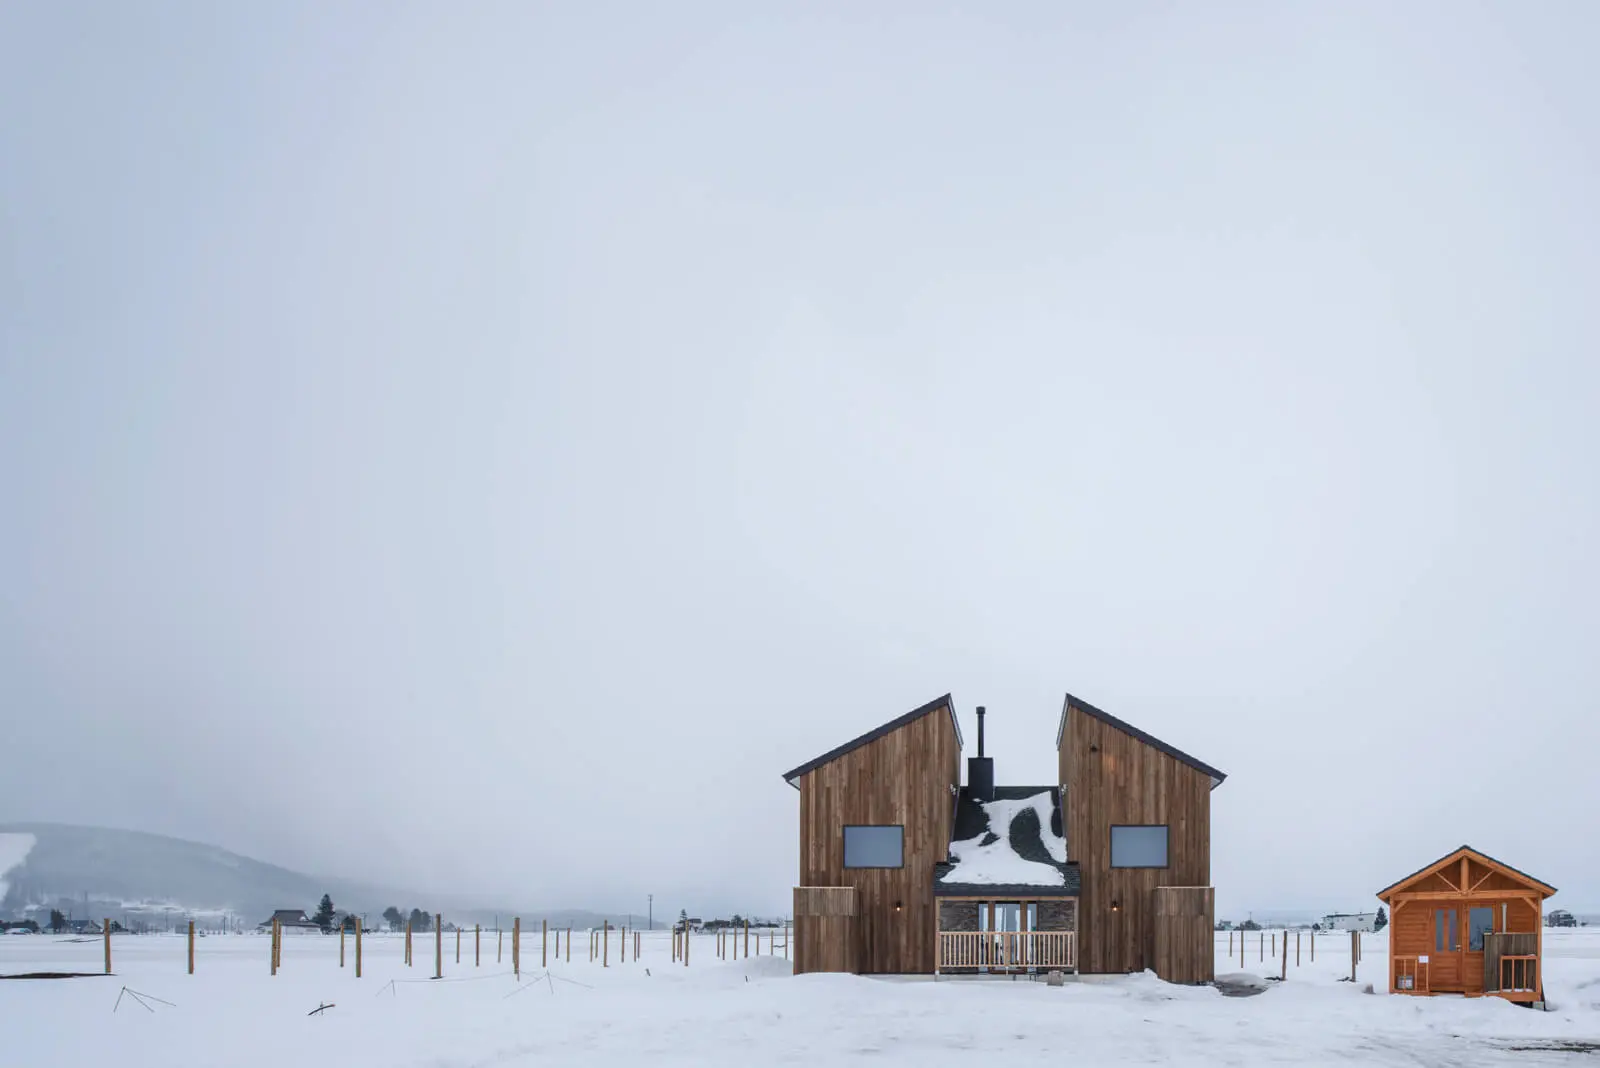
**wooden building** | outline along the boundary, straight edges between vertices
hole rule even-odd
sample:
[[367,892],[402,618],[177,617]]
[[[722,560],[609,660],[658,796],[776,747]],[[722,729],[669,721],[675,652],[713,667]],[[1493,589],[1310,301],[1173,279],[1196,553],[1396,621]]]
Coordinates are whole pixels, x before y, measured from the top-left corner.
[[[1059,771],[1068,806],[1067,833],[1072,855],[1082,867],[1082,970],[1090,972],[1131,972],[1156,967],[1156,890],[1163,888],[1210,888],[1210,792],[1226,778],[1222,772],[1069,694],[1063,705],[1057,739]],[[1203,901],[1206,945],[1211,946],[1212,895],[1193,893],[1190,902]],[[1197,955],[1205,962],[1196,981],[1212,980],[1211,952]],[[1193,955],[1175,948],[1161,955]]]
[[1555,888],[1465,845],[1377,893],[1389,910],[1390,952],[1390,990],[1395,993],[1489,995],[1524,1003],[1543,1003],[1542,940],[1544,900],[1557,892]]
[[1061,783],[1044,786],[996,786],[993,760],[984,753],[984,708],[977,709],[977,751],[961,784],[962,735],[952,698],[946,694],[784,774],[800,794],[800,878],[795,890],[795,970],[891,973],[1066,971],[1127,972],[1152,968],[1174,982],[1211,980],[1213,897],[1209,881],[1209,794],[1224,774],[1068,694],[1056,740]]

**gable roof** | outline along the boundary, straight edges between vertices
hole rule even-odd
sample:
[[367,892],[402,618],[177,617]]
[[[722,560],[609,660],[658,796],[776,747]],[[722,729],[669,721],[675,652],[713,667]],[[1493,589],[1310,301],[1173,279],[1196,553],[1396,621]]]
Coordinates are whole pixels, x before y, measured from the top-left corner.
[[[959,791],[949,859],[934,865],[933,891],[936,896],[1019,896],[1029,899],[1079,896],[1081,879],[1078,865],[1067,861],[1058,787],[995,787],[993,802],[979,802],[966,786]],[[994,818],[1009,818],[1005,827],[995,827]]]
[[951,695],[948,693],[878,727],[785,773],[783,779],[798,790],[798,778],[854,750],[872,742],[942,707],[947,709],[957,737],[958,748],[963,745],[961,733]]
[[1058,728],[1056,747],[1059,752],[1063,737],[1069,709],[1076,709],[1193,768],[1210,776],[1213,789],[1225,780],[1226,774],[1141,730],[1067,693],[1065,698]]
[[1525,881],[1531,887],[1540,891],[1547,897],[1558,893],[1556,888],[1482,852],[1465,844],[1379,891],[1375,896],[1381,900],[1388,901],[1386,896],[1407,884],[1432,874],[1464,855]]

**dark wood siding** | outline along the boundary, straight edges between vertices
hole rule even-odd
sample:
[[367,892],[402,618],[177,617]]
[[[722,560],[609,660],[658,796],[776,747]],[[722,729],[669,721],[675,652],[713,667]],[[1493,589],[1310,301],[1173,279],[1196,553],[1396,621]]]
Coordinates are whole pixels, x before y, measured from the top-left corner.
[[1158,887],[1153,891],[1154,969],[1158,977],[1169,982],[1189,984],[1209,983],[1215,979],[1214,890],[1210,887]]
[[[1058,757],[1061,782],[1066,788],[1068,857],[1079,862],[1082,876],[1079,949],[1082,972],[1109,973],[1140,971],[1154,966],[1153,889],[1162,886],[1201,887],[1210,885],[1209,845],[1210,776],[1069,705]],[[1113,869],[1109,863],[1112,825],[1164,825],[1168,827],[1168,867],[1161,869]]]
[[[943,706],[800,777],[800,886],[851,886],[857,891],[853,929],[855,970],[869,974],[933,973],[936,966],[936,907],[932,892],[933,864],[946,859],[952,826],[954,799],[950,786],[959,784],[960,747],[949,710]],[[899,825],[904,827],[904,866],[898,869],[846,869],[843,862],[843,828],[847,825]]]

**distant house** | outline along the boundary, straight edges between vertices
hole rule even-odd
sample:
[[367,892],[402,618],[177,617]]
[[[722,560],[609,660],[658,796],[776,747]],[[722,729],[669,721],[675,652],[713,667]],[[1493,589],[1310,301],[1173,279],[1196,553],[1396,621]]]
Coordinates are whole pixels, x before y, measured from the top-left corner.
[[1319,925],[1322,930],[1371,933],[1375,931],[1377,914],[1374,912],[1354,914],[1336,913],[1324,915]]
[[322,933],[320,926],[311,920],[302,909],[277,909],[272,916],[258,925],[258,930],[271,932],[275,920],[283,932],[299,934],[312,933]]
[[101,924],[91,919],[68,920],[65,929],[74,934],[84,935],[89,934],[102,934]]
[[1554,910],[1547,916],[1546,925],[1550,927],[1574,927],[1578,926],[1576,919],[1568,910]]

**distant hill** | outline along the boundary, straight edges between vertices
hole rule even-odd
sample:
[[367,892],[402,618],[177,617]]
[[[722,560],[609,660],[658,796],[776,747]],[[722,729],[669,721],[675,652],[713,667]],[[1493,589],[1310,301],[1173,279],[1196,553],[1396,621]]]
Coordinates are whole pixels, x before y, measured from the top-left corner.
[[491,924],[497,914],[505,923],[519,909],[523,919],[549,919],[554,925],[586,928],[601,923],[599,914],[572,909],[541,912],[512,903],[495,910],[394,888],[380,887],[340,878],[315,877],[239,855],[214,846],[136,831],[44,823],[0,824],[0,917],[46,919],[52,907],[79,917],[108,917],[159,927],[192,919],[207,929],[228,924],[251,928],[279,908],[304,908],[309,915],[327,892],[340,910],[365,914],[369,926],[377,925],[383,908],[393,905],[407,912],[414,907],[443,912],[447,922]]

